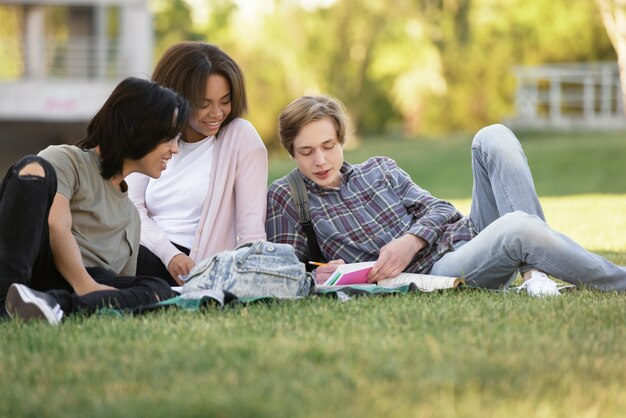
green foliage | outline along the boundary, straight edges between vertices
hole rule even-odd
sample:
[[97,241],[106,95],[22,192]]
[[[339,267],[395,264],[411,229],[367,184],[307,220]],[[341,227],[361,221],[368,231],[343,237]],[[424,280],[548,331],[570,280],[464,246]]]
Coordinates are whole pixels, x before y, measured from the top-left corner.
[[22,55],[19,38],[17,35],[19,33],[21,16],[20,9],[14,6],[0,5],[0,22],[3,22],[0,26],[0,80],[13,79],[18,77],[23,71]]
[[[173,43],[187,39],[205,40],[219,45],[239,62],[246,75],[250,101],[250,118],[270,147],[277,147],[277,115],[288,102],[304,94],[330,94],[344,101],[360,136],[389,133],[409,135],[471,132],[487,124],[500,121],[512,115],[515,87],[512,69],[517,65],[563,62],[616,60],[616,56],[593,1],[561,0],[438,0],[277,0],[260,2],[228,0],[150,0],[156,36],[155,60]],[[0,78],[18,77],[23,68],[18,46],[21,41],[20,7],[0,6],[2,46],[0,50]],[[67,16],[67,7],[57,7],[47,22],[62,26]],[[46,36],[60,39],[67,36],[67,28],[61,27]],[[109,32],[114,35],[117,20],[113,12]]]
[[[229,0],[206,3],[178,0],[157,12],[159,50],[179,38],[202,38],[219,44],[239,61],[245,71],[250,93],[250,118],[270,146],[276,147],[276,117],[288,102],[303,94],[329,94],[345,102],[358,133],[364,135],[391,132],[400,134],[470,132],[486,124],[498,122],[512,114],[515,85],[512,70],[515,65],[573,61],[615,60],[615,55],[593,2],[558,0],[547,2],[540,0],[442,0],[429,1],[341,0],[327,2],[305,2],[297,0],[276,0],[263,5],[248,3],[255,11],[252,17]],[[208,16],[202,18],[195,15],[208,9]]]
[[486,124],[501,120],[512,113],[515,87],[512,70],[515,65],[582,61],[615,60],[615,55],[592,2],[502,0],[494,1],[441,1],[425,2],[423,13],[430,39],[436,46],[442,60],[441,69],[446,85],[446,94],[429,98],[423,124],[426,131],[445,132],[474,130]]
[[154,19],[154,29],[156,38],[155,53],[155,63],[165,51],[165,50],[175,43],[182,40],[204,40],[202,36],[194,30],[192,23],[192,12],[188,4],[183,0],[175,0],[171,1],[154,2],[153,7],[157,8]]

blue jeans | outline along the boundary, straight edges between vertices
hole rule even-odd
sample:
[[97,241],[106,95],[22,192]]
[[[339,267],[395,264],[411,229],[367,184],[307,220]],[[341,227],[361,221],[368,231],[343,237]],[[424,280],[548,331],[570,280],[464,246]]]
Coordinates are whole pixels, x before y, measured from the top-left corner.
[[[102,307],[112,307],[125,310],[131,310],[175,296],[169,285],[160,279],[151,277],[118,277],[115,272],[103,267],[91,267],[86,269],[97,282],[117,288],[118,290],[100,291],[80,296],[76,295],[69,284],[58,271],[54,263],[49,236],[48,216],[57,188],[56,172],[50,163],[37,156],[30,155],[23,158],[9,169],[0,186],[0,317],[5,316],[5,298],[11,283],[20,283],[40,291],[46,291],[54,297],[67,315],[76,311],[92,312]],[[18,175],[21,170],[30,163],[37,163],[43,167],[45,176]]]
[[447,253],[432,266],[430,274],[464,277],[469,285],[495,289],[507,286],[516,276],[518,271],[522,273],[531,269],[537,269],[569,283],[606,291],[626,291],[626,268],[615,265],[602,257],[589,252],[568,237],[550,228],[545,220],[526,158],[519,141],[509,129],[501,125],[493,125],[483,129],[476,134],[472,144],[473,191],[470,218],[479,234],[474,239],[455,243],[455,250]]

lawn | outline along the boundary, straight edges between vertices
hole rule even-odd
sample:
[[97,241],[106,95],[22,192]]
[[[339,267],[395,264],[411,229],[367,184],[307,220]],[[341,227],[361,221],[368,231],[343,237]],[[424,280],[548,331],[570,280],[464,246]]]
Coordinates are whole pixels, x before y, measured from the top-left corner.
[[[626,194],[624,162],[626,158],[626,132],[586,134],[574,133],[522,133],[518,135],[526,153],[533,173],[539,196],[566,196],[584,194]],[[361,162],[374,155],[384,155],[395,159],[401,167],[410,174],[415,182],[436,196],[447,199],[470,198],[472,185],[470,150],[472,135],[459,135],[449,138],[424,138],[420,140],[412,140],[393,138],[372,138],[361,140],[359,148],[351,150],[352,143],[348,141],[344,159],[353,163]],[[279,178],[296,165],[287,158],[285,152],[270,159],[270,179]]]
[[[556,299],[531,299],[524,294],[470,291],[352,299],[346,302],[323,298],[206,310],[202,312],[168,311],[137,317],[112,317],[70,318],[58,327],[14,322],[0,323],[0,416],[51,417],[384,417],[622,417],[626,408],[626,304],[622,295],[573,290]],[[621,180],[626,153],[626,136],[617,134],[581,135],[564,136],[532,135],[522,136],[550,224],[618,263],[626,264],[626,182]],[[453,201],[466,214],[470,198],[469,136],[445,140],[370,139],[358,150],[346,152],[346,159],[357,162],[375,154],[392,155],[412,176],[414,180],[437,195]],[[271,159],[273,179],[290,169],[291,161]]]

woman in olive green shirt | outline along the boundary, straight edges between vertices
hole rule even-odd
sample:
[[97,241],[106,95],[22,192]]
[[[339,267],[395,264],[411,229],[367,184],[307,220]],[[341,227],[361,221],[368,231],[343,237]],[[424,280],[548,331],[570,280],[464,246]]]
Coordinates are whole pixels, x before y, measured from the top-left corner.
[[135,171],[156,178],[165,170],[169,159],[178,151],[179,132],[185,125],[189,110],[186,100],[176,93],[153,82],[136,78],[129,78],[122,81],[88,125],[86,138],[76,146],[62,145],[49,147],[35,156],[26,156],[9,170],[0,190],[0,302],[10,316],[25,319],[44,319],[57,324],[63,316],[77,311],[91,312],[103,306],[130,310],[174,296],[170,287],[162,280],[150,277],[134,277],[139,244],[140,220],[136,209],[128,197],[124,178]]

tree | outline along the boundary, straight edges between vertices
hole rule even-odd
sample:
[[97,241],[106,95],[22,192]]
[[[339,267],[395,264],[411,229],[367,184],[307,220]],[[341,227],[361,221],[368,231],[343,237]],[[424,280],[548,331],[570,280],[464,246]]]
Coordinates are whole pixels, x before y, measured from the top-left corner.
[[626,113],[626,0],[595,0],[599,8],[605,28],[616,52],[618,59],[618,64],[620,76],[623,102],[625,115]]
[[192,11],[190,6],[183,0],[174,0],[172,1],[155,1],[152,6],[155,10],[154,21],[154,27],[156,40],[155,51],[155,60],[159,59],[166,49],[177,42],[184,40],[200,40],[204,37],[192,26]]
[[[202,39],[219,45],[241,65],[247,81],[250,110],[249,117],[268,145],[277,146],[276,117],[285,104],[303,94],[330,94],[345,102],[359,136],[402,131],[408,135],[471,131],[512,116],[516,88],[513,68],[518,65],[616,60],[616,52],[600,19],[596,4],[589,1],[550,0],[268,0],[261,2],[241,2],[234,0],[151,0],[156,13],[155,18],[159,54],[173,42],[183,39]],[[599,3],[624,4],[625,0],[594,0]],[[620,27],[624,30],[623,13]]]
[[23,53],[20,47],[22,42],[20,29],[21,13],[22,8],[15,6],[9,6],[5,5],[0,7],[0,21],[3,23],[0,27],[0,79],[11,79],[19,77],[23,71]]
[[[253,21],[239,22],[235,26],[241,35],[235,37],[239,42],[235,55],[246,74],[251,105],[250,118],[265,138],[275,138],[277,115],[284,106],[296,97],[305,94],[327,94],[337,97],[345,103],[358,135],[385,131],[389,119],[401,120],[401,116],[389,98],[390,82],[400,73],[402,64],[382,71],[373,71],[374,66],[380,66],[380,52],[394,47],[400,34],[392,35],[401,25],[402,11],[406,11],[409,3],[403,3],[403,10],[398,10],[399,2],[395,2],[395,8],[387,12],[387,2],[383,0],[340,0],[327,4],[319,4],[305,7],[301,0],[276,0],[271,13],[258,15]],[[410,54],[406,53],[399,60],[410,61]]]

